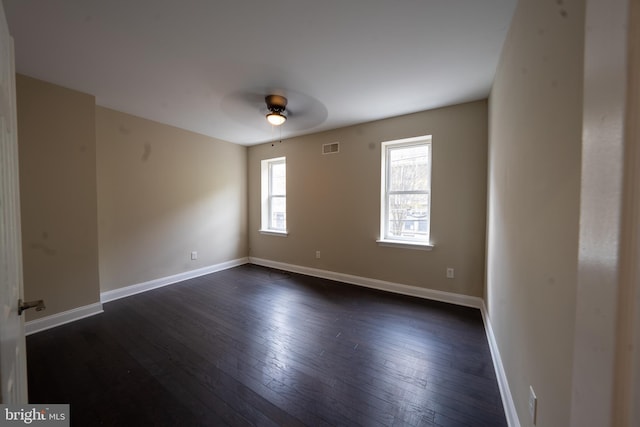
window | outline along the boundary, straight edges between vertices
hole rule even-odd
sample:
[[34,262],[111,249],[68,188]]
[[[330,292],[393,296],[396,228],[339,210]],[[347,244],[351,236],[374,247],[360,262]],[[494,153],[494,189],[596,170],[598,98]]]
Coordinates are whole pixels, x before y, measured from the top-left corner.
[[282,234],[286,235],[287,231],[286,224],[286,157],[280,157],[261,161],[262,210],[261,232],[265,233]]
[[381,227],[379,244],[396,246],[411,247],[421,249],[430,249],[430,206],[431,184],[431,136],[418,137],[386,142],[382,143],[381,212]]

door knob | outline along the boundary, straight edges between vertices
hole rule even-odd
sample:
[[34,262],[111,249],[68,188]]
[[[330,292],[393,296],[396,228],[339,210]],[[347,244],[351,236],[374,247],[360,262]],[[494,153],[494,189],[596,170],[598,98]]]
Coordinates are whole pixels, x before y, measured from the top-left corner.
[[27,302],[23,302],[22,299],[19,299],[18,304],[18,315],[21,315],[23,311],[24,311],[31,308],[36,308],[36,311],[41,311],[45,309],[46,308],[43,300],[36,300]]

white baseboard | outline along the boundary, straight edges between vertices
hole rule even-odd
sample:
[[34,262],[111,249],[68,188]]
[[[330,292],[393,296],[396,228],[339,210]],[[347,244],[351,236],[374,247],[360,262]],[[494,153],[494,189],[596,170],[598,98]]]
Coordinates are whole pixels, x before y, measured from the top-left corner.
[[257,258],[249,257],[250,263],[263,266],[307,275],[376,289],[400,294],[476,308],[480,309],[484,323],[493,363],[506,417],[509,427],[521,427],[517,414],[495,338],[483,299],[475,297],[405,285],[401,284],[356,276],[289,264]]
[[251,257],[249,259],[250,263],[263,266],[307,275],[346,283],[404,295],[450,303],[458,305],[472,307],[480,309],[483,303],[482,298],[412,286],[369,278],[340,273],[324,270],[289,264],[257,258]]
[[86,306],[80,307],[63,312],[55,314],[31,321],[25,322],[25,335],[29,335],[78,320],[98,314],[102,313],[103,311],[102,303],[95,303]]
[[103,303],[150,290],[207,274],[231,268],[248,263],[248,257],[238,259],[170,276],[114,290],[101,293],[100,298],[101,302],[81,307],[55,314],[31,321],[25,323],[25,335],[29,335],[71,322],[95,315],[103,312]]
[[502,399],[506,417],[509,427],[520,427],[519,421],[489,317],[484,302],[481,298],[412,286],[324,270],[295,265],[252,257],[234,260],[170,276],[101,293],[101,302],[63,312],[25,323],[25,333],[28,335],[68,323],[103,312],[102,303],[104,303],[197,277],[249,263],[277,269],[375,289],[400,294],[476,308],[480,309],[484,323],[498,384]]
[[239,266],[248,263],[249,259],[247,257],[233,260],[170,276],[156,279],[149,281],[120,288],[114,290],[106,291],[101,293],[101,302],[104,303],[133,295],[169,285],[208,274]]
[[483,300],[481,307],[481,311],[483,319],[485,325],[485,329],[491,353],[498,384],[502,399],[504,409],[508,424],[509,427],[521,427],[510,390],[498,347],[492,327],[490,319],[488,315],[486,307]]

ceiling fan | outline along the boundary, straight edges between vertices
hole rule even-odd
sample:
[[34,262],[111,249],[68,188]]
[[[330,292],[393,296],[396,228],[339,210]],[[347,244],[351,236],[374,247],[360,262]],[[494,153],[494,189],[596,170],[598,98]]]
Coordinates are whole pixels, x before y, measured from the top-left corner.
[[269,113],[266,115],[267,121],[271,124],[275,126],[280,126],[286,121],[287,117],[285,113],[286,107],[288,101],[286,97],[279,95],[272,94],[266,96],[265,99]]
[[320,125],[328,118],[328,112],[324,104],[312,97],[303,93],[288,89],[280,89],[272,87],[258,87],[232,92],[225,96],[221,104],[222,110],[230,118],[241,125],[265,131],[265,135],[272,135],[269,129],[285,124],[280,131],[282,137],[290,137],[303,134]]

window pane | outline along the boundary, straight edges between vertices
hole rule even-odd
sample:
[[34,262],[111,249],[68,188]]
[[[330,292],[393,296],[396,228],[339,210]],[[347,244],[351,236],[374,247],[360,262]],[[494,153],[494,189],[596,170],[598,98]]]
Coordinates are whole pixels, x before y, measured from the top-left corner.
[[286,230],[286,197],[277,197],[273,196],[271,200],[271,216],[270,221],[271,223],[269,228],[279,230]]
[[428,231],[428,206],[429,198],[428,194],[397,194],[388,196],[387,238],[401,238],[415,240],[426,240]]
[[261,161],[261,231],[269,231],[286,232],[286,157],[266,159]]
[[390,148],[388,154],[388,191],[427,191],[429,187],[428,164],[428,159],[429,151],[426,145]]
[[272,195],[286,195],[286,165],[283,161],[282,163],[275,163],[271,165],[271,191]]

